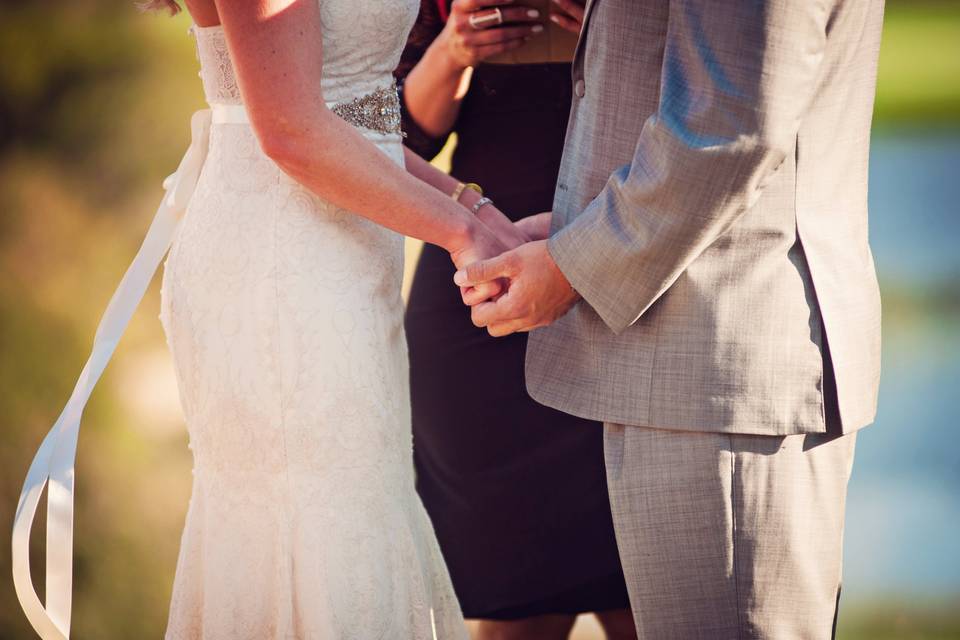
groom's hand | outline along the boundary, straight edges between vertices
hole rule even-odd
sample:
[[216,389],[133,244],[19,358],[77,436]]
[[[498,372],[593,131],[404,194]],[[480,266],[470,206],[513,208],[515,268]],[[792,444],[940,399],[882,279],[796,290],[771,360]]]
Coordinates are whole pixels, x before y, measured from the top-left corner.
[[[562,316],[576,303],[580,296],[573,289],[548,252],[545,239],[528,243],[494,258],[474,263],[458,270],[454,277],[456,284],[464,288],[464,302],[472,306],[472,320],[477,327],[486,327],[491,336],[502,336],[549,325]],[[471,287],[477,287],[489,282],[504,281],[510,281],[507,290],[495,300],[482,300],[468,296]]]

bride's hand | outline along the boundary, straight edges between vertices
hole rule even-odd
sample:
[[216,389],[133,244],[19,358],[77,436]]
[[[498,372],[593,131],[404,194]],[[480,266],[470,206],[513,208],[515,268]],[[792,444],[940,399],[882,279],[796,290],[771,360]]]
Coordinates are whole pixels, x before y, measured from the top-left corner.
[[[499,210],[494,202],[490,201],[480,206],[476,213],[476,218],[495,234],[505,246],[507,250],[512,249],[533,239],[525,233],[524,229],[515,225],[503,212]],[[473,190],[467,190],[459,197],[459,202],[469,209],[473,209],[482,197],[479,193]]]
[[[452,261],[458,270],[476,262],[498,256],[514,247],[501,240],[495,232],[482,222],[476,220],[463,246],[450,251]],[[488,300],[495,299],[506,290],[507,282],[499,279],[472,287],[461,287],[461,294],[466,305],[472,305]]]
[[513,223],[519,232],[527,237],[529,241],[544,240],[549,238],[552,218],[552,211],[548,211],[523,218]]
[[[451,254],[458,269],[477,260],[475,256],[487,254],[490,258],[532,241],[544,240],[549,237],[552,215],[551,211],[543,212],[513,222],[491,203],[482,207],[476,216],[484,230],[479,241],[471,249],[457,256]],[[475,287],[461,287],[461,293],[465,304],[472,306],[481,302],[497,298],[505,292],[509,285],[508,281],[501,279]]]
[[508,250],[513,249],[534,239],[529,234],[525,228],[512,221],[492,203],[480,208],[476,217],[495,234]]

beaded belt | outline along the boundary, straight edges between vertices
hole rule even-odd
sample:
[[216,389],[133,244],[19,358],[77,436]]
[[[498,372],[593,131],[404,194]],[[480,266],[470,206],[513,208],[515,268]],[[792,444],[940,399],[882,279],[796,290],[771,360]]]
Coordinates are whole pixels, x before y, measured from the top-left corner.
[[401,112],[396,83],[387,88],[380,88],[371,93],[354,99],[350,102],[336,104],[330,109],[337,115],[352,125],[368,129],[385,134],[399,134],[405,136],[401,129]]
[[[407,137],[401,129],[400,104],[395,83],[388,87],[382,87],[368,94],[356,98],[349,102],[328,104],[329,108],[338,116],[351,125],[386,135],[397,134]],[[213,124],[249,124],[249,118],[243,105],[212,104]]]

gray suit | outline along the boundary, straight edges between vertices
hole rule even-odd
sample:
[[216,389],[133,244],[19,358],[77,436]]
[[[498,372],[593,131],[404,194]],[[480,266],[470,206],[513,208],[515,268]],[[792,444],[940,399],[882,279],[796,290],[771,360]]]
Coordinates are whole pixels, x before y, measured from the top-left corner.
[[[880,301],[867,230],[867,171],[869,138],[883,7],[881,0],[591,0],[573,68],[575,95],[555,200],[550,254],[584,300],[554,325],[531,333],[527,359],[527,386],[533,398],[562,411],[606,422],[608,452],[622,461],[610,477],[614,516],[635,612],[646,637],[819,637],[839,583],[841,509],[854,437],[831,443],[832,434],[851,433],[874,419],[879,375]],[[744,547],[717,553],[690,572],[690,578],[734,565],[725,553],[746,555],[753,567],[792,559],[826,566],[819,580],[806,581],[808,600],[793,593],[796,602],[820,602],[816,615],[798,604],[812,631],[799,622],[776,628],[760,624],[771,611],[762,611],[743,574],[726,582],[737,591],[723,595],[739,609],[738,633],[722,633],[690,611],[688,634],[649,609],[684,601],[703,591],[703,585],[665,585],[644,596],[637,580],[656,581],[652,556],[663,551],[641,528],[689,528],[734,521],[739,517],[755,518],[739,528]],[[720,513],[677,514],[692,490],[723,495],[732,478],[742,493],[716,503]],[[671,473],[671,487],[639,460],[654,450],[690,469],[686,487]],[[760,557],[761,539],[785,527],[798,541],[789,551]],[[801,496],[784,512],[783,487],[805,485],[833,488],[828,506],[821,495]],[[757,435],[782,444],[769,449],[771,469],[736,464],[738,456],[756,460]],[[805,527],[826,514],[839,520],[821,524],[819,544],[804,548]],[[671,437],[631,438],[634,429],[658,429]],[[675,502],[654,503],[642,496],[673,490]],[[713,487],[695,461],[712,467]],[[757,503],[781,515],[757,516]],[[784,585],[799,576],[783,574]]]
[[735,1],[597,0],[592,3],[574,65],[576,93],[554,206],[555,233],[549,248],[559,266],[585,301],[560,321],[531,335],[527,371],[529,391],[543,403],[592,419],[677,429],[779,435],[825,431],[822,335],[829,339],[843,431],[852,431],[873,421],[879,372],[880,298],[867,236],[867,177],[868,147],[882,13],[880,0],[823,0]]

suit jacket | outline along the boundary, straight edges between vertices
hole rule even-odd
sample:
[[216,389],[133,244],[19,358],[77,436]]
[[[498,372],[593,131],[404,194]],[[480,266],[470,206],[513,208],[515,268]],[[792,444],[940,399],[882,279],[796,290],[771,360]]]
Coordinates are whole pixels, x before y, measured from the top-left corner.
[[868,148],[884,0],[592,0],[573,65],[574,99],[555,200],[549,252],[583,300],[559,322],[531,334],[526,367],[528,391],[540,402],[573,414],[609,422],[683,430],[781,435],[827,431],[827,397],[836,396],[838,430],[852,431],[873,421],[880,370],[880,301],[867,228]]

